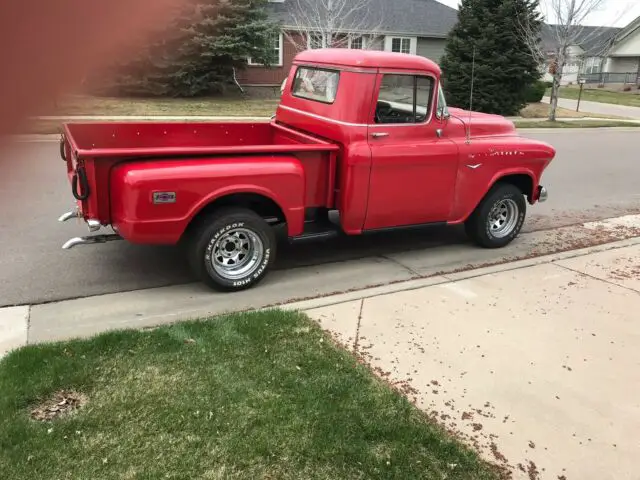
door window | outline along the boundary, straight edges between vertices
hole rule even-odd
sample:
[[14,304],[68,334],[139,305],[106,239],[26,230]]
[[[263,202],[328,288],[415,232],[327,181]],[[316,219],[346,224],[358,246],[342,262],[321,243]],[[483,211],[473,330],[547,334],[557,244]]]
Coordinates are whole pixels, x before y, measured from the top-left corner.
[[429,118],[433,95],[434,81],[432,77],[398,74],[385,74],[382,80],[378,97],[374,121],[379,124],[400,123],[423,123]]

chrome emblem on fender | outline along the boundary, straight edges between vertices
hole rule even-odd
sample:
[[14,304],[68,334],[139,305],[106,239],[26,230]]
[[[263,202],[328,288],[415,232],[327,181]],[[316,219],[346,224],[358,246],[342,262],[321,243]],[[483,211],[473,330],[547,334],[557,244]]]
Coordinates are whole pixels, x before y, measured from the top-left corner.
[[479,164],[475,164],[471,165],[472,164],[467,164],[466,166],[472,169],[476,169],[480,167],[482,165],[480,162]]
[[176,192],[153,192],[153,203],[157,204],[176,203]]

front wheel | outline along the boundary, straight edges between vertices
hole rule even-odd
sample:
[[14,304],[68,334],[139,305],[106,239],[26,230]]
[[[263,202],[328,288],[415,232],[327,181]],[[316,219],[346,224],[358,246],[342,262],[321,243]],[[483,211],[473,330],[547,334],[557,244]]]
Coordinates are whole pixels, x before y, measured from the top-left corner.
[[220,291],[238,291],[252,287],[263,279],[273,264],[276,252],[276,240],[273,230],[261,217],[251,210],[240,208],[225,208],[203,219],[191,234],[187,255],[193,272],[207,285]]
[[465,227],[468,236],[476,243],[485,248],[499,248],[507,245],[518,235],[523,225],[526,213],[526,202],[522,191],[513,184],[497,184],[484,198],[466,222]]

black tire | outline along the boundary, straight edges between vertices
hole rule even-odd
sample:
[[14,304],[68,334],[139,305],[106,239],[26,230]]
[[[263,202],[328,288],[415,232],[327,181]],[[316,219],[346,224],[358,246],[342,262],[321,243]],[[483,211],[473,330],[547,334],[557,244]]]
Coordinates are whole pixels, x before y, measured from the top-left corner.
[[[276,239],[273,229],[261,217],[251,210],[243,208],[230,207],[221,209],[199,220],[190,233],[186,247],[188,260],[192,270],[202,282],[214,289],[227,292],[244,290],[254,286],[263,280],[273,265],[276,255]],[[224,257],[227,252],[230,256],[241,250],[238,243],[253,245],[253,252],[258,258],[254,260],[248,260],[246,273],[239,272],[237,277],[231,278],[229,270],[222,274],[220,269],[233,268],[234,264],[223,265],[217,260],[230,261]],[[239,252],[235,266],[242,265],[242,260],[248,258]],[[223,250],[234,242],[236,243],[234,251]],[[251,235],[255,236],[260,242],[253,241]],[[236,235],[230,237],[229,232]],[[258,248],[261,243],[263,249]]]
[[[500,248],[507,245],[518,236],[525,220],[527,206],[523,192],[517,187],[508,183],[498,183],[490,190],[466,221],[465,228],[467,235],[478,245],[485,248]],[[518,211],[509,214],[509,220],[505,220],[505,227],[503,231],[492,229],[491,225],[496,223],[490,221],[493,209],[498,206],[502,206],[511,212],[514,207]],[[513,215],[514,219],[510,220]]]

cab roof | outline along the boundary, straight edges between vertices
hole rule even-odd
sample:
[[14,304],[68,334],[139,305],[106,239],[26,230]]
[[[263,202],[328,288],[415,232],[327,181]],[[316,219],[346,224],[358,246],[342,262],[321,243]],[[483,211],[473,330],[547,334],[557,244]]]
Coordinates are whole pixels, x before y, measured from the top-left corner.
[[370,50],[362,50],[341,48],[310,49],[298,53],[294,59],[294,64],[308,63],[350,67],[378,69],[378,68],[385,69],[424,70],[435,73],[440,74],[441,70],[438,64],[427,58],[421,56],[390,52]]

